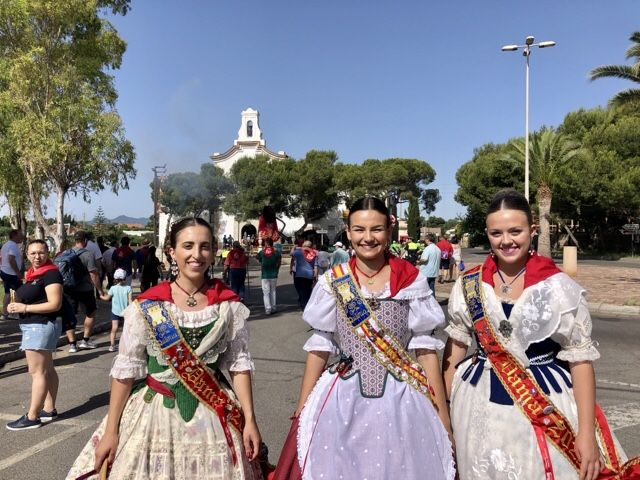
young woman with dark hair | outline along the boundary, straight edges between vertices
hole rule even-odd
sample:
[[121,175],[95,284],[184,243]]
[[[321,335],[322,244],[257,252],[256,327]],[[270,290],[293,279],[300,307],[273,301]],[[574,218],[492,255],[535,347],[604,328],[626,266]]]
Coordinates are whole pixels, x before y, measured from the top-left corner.
[[[461,480],[478,479],[596,479],[602,470],[622,471],[620,464],[625,456],[610,433],[595,402],[595,383],[592,362],[600,356],[591,337],[592,324],[583,288],[556,267],[551,259],[539,256],[530,246],[536,230],[528,202],[519,192],[508,190],[498,193],[489,206],[486,219],[486,230],[492,251],[482,266],[464,272],[454,286],[449,301],[450,323],[446,330],[449,336],[443,363],[445,383],[450,400],[452,426],[456,445],[458,474]],[[478,347],[472,357],[464,358],[475,337]]]
[[[124,312],[125,322],[118,353],[111,370],[112,379],[109,412],[78,457],[67,478],[74,479],[92,469],[98,471],[105,460],[111,464],[111,478],[150,479],[262,479],[256,459],[261,443],[253,407],[251,380],[252,360],[247,350],[248,336],[246,322],[249,312],[236,295],[217,280],[208,279],[208,270],[214,259],[213,235],[210,225],[200,218],[186,218],[173,225],[170,236],[172,281],[162,283],[145,291]],[[233,388],[227,383],[226,377],[231,377]],[[135,379],[145,380],[134,386]]]
[[[437,352],[445,345],[433,336],[434,330],[444,324],[443,312],[428,288],[426,279],[409,263],[387,253],[392,227],[388,211],[381,200],[369,197],[357,200],[349,210],[348,236],[356,255],[348,262],[334,267],[319,278],[302,318],[314,329],[304,348],[308,353],[301,389],[292,427],[275,474],[276,480],[297,478],[320,479],[387,478],[449,480],[455,478],[451,444],[448,437],[449,421]],[[326,368],[330,355],[340,355],[339,361]],[[409,353],[415,351],[417,362]]]

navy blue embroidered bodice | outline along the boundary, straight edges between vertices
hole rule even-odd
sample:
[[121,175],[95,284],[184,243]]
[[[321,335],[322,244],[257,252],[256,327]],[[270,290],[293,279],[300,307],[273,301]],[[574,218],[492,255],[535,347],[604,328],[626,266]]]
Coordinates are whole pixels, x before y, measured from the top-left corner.
[[[545,394],[549,394],[552,388],[557,394],[563,391],[551,371],[555,371],[568,387],[572,387],[569,373],[556,358],[561,346],[550,338],[539,342],[531,344],[525,352],[529,360],[529,369]],[[502,385],[492,369],[490,369],[490,402],[505,405],[513,405],[513,401]],[[462,381],[468,381],[475,386],[483,373],[486,357],[480,346],[476,362],[469,365],[462,376]],[[503,303],[502,308],[507,318],[509,318],[514,304]]]

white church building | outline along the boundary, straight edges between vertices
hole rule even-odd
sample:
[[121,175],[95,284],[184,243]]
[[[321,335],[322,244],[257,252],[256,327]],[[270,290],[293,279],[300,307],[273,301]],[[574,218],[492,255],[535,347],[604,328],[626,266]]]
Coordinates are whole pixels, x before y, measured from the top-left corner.
[[[240,158],[261,155],[267,156],[271,161],[279,161],[289,156],[283,151],[274,152],[268,148],[259,123],[259,111],[249,108],[241,112],[241,123],[237,139],[235,139],[232,146],[222,153],[213,153],[210,158],[216,166],[220,168],[228,175],[232,167]],[[243,221],[221,211],[211,215],[211,220],[219,240],[225,235],[230,236],[237,240],[242,238],[244,234],[251,235],[257,231],[258,219]],[[313,230],[326,236],[330,243],[344,231],[344,224],[342,213],[345,205],[340,205],[321,220],[307,226],[305,230]],[[285,223],[284,232],[287,236],[291,236],[304,225],[303,218],[290,218],[278,215]],[[162,212],[159,217],[159,238],[161,243],[163,242],[171,219]]]

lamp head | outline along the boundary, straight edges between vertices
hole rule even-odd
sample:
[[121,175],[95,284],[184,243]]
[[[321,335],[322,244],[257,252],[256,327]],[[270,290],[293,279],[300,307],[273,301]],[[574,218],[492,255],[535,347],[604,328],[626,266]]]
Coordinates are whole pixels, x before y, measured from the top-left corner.
[[556,42],[554,41],[543,41],[538,44],[539,48],[543,48],[552,47],[556,45]]
[[501,48],[502,51],[516,51],[518,48],[518,46],[516,45],[506,45]]
[[528,36],[525,41],[526,45],[531,45],[533,44],[535,39],[534,38],[533,36]]

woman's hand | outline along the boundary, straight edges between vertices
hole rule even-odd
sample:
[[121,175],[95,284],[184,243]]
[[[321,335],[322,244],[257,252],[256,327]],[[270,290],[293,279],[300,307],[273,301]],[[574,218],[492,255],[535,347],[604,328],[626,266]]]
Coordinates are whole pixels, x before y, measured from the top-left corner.
[[7,308],[7,312],[10,313],[17,313],[15,314],[25,313],[26,308],[26,304],[22,303],[14,302],[8,304]]
[[256,423],[254,420],[247,423],[244,428],[243,433],[243,441],[245,450],[247,457],[251,462],[256,459],[260,452],[261,444],[261,436]]
[[575,443],[575,447],[577,455],[580,461],[580,469],[579,476],[580,480],[595,480],[597,477],[601,469],[600,454],[595,436],[592,432],[583,434],[578,432]]
[[95,463],[94,468],[96,472],[99,472],[106,458],[109,464],[113,463],[119,442],[118,435],[114,433],[105,433],[99,443],[95,451]]

